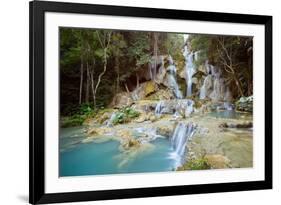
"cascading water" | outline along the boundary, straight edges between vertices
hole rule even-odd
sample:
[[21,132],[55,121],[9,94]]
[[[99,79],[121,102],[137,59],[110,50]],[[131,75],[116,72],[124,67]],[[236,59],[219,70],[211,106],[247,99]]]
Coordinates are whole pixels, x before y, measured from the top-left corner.
[[109,127],[113,126],[113,121],[116,116],[116,115],[115,111],[114,114],[113,112],[110,118],[106,123],[106,126]]
[[164,102],[163,101],[159,101],[156,106],[155,111],[155,115],[158,117],[160,117],[162,113],[163,105],[164,107]]
[[183,99],[185,100],[178,101],[176,106],[175,109],[175,114],[173,115],[177,116],[175,117],[180,116],[188,117],[193,113],[194,109],[194,101],[189,99]]
[[186,78],[185,76],[186,81],[187,91],[186,95],[189,96],[193,95],[192,94],[192,78],[196,71],[195,65],[194,65],[193,61],[194,57],[194,53],[189,51],[187,45],[184,48],[183,57],[184,55],[185,61],[185,72]]
[[155,114],[158,118],[159,117],[163,114],[168,114],[172,115],[172,114],[176,117],[180,116],[185,117],[189,117],[194,111],[194,101],[189,99],[177,99],[173,100],[163,100],[158,102],[155,108]]
[[168,83],[171,88],[172,88],[175,95],[177,99],[182,99],[183,97],[178,85],[177,81],[176,80],[176,70],[177,70],[174,64],[173,60],[171,56],[169,56],[168,61],[170,65],[169,65],[167,69],[168,75]]
[[202,87],[201,86],[200,91],[199,98],[201,99],[205,99],[206,97],[206,86],[208,78],[208,75],[204,80]]
[[205,63],[205,67],[207,75],[204,80],[203,84],[200,90],[199,98],[201,99],[205,99],[207,97],[211,98],[213,102],[222,103],[217,106],[217,110],[225,110],[230,111],[234,110],[234,105],[231,103],[232,99],[232,95],[229,88],[225,85],[225,81],[221,74],[221,72],[219,68],[209,64],[208,59]]
[[171,139],[172,146],[174,151],[173,156],[175,157],[176,161],[175,167],[177,167],[181,165],[183,163],[184,159],[184,155],[186,151],[186,145],[188,141],[188,139],[192,137],[194,135],[195,131],[195,127],[192,123],[186,124],[179,122],[174,131],[173,135]]
[[134,131],[136,132],[137,140],[141,143],[143,144],[146,143],[153,141],[158,138],[164,138],[164,136],[157,134],[156,128],[154,127],[150,128],[152,127],[146,128],[148,127],[141,127],[139,128],[135,128]]
[[205,66],[207,74],[207,75],[204,80],[202,87],[200,89],[199,99],[204,99],[207,97],[211,98],[214,101],[219,101],[224,100],[225,90],[224,80],[221,76],[221,74],[220,70],[216,67],[212,65],[209,64],[208,61],[206,61]]

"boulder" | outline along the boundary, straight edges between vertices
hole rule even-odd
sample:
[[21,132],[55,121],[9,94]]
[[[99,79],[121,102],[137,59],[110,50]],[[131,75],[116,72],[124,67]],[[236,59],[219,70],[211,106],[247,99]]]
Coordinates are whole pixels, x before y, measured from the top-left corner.
[[132,95],[134,100],[143,100],[148,96],[154,93],[159,89],[157,84],[155,82],[151,81],[146,81],[148,82],[141,83],[133,92],[132,90]]
[[135,121],[134,119],[134,122],[141,123],[147,120],[148,118],[146,114],[144,114],[140,115]]
[[207,159],[209,165],[214,169],[218,169],[229,168],[230,166],[230,160],[225,156],[218,154],[207,154],[206,156],[205,154],[205,159]]
[[154,122],[158,120],[158,118],[153,114],[149,116],[149,120],[152,122]]
[[113,130],[111,128],[107,127],[94,127],[96,128],[91,128],[87,131],[87,135],[90,136],[100,135],[104,135],[109,133]]
[[113,99],[111,103],[110,102],[110,107],[120,108],[130,106],[133,104],[133,101],[129,93],[125,92],[121,92],[121,93],[116,94]]
[[139,148],[140,146],[141,145],[139,141],[133,138],[130,139],[125,141],[122,143],[122,146],[125,151],[126,150]]
[[167,88],[165,89],[160,89],[154,93],[153,93],[150,95],[146,97],[146,99],[153,100],[166,100],[173,99],[174,97],[173,91],[171,89]]
[[156,134],[167,137],[172,137],[175,127],[176,123],[174,122],[172,122],[167,125],[158,126],[156,129]]
[[141,112],[147,113],[148,112],[154,111],[157,104],[157,101],[147,100],[139,100],[141,101],[137,101],[133,106],[132,104],[132,108]]

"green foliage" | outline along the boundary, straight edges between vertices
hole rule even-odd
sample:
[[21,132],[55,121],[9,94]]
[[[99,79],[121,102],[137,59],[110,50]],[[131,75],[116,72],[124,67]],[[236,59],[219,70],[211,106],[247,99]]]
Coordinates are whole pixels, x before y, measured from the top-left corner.
[[183,35],[176,34],[172,33],[168,33],[166,38],[164,42],[166,51],[166,53],[173,56],[179,54],[182,56],[182,50],[184,43],[184,39]]
[[141,31],[138,35],[134,35],[132,41],[128,50],[128,55],[135,60],[136,63],[135,64],[137,68],[139,68],[143,65],[148,63],[150,61],[151,57],[150,48],[149,37],[148,33],[142,32]]
[[96,112],[91,104],[87,104],[85,103],[79,106],[74,105],[70,105],[66,106],[61,114],[63,113],[65,117],[61,117],[61,127],[65,127],[76,126],[82,125],[85,120],[89,118],[94,116],[96,113]]
[[124,55],[125,54],[125,50],[127,47],[127,43],[124,38],[124,37],[121,33],[117,32],[114,32],[112,36],[112,43],[110,47],[111,50],[114,56],[118,56],[119,57]]
[[211,169],[211,167],[206,158],[202,157],[203,158],[193,159],[189,160],[189,161],[182,166],[183,167],[178,168],[178,171],[187,170],[200,170]]
[[140,113],[132,108],[128,107],[125,107],[121,109],[117,112],[116,112],[114,117],[112,121],[112,124],[117,125],[115,124],[120,124],[129,122],[130,120],[135,118],[139,116],[140,114]]
[[92,114],[93,113],[93,109],[90,104],[85,103],[81,105],[79,109],[79,113],[80,115],[84,115],[88,116]]
[[64,116],[68,116],[81,115],[87,115],[85,116],[91,115],[94,111],[93,105],[88,103],[84,103],[79,106],[78,106],[74,104],[70,104],[66,105],[63,106],[63,110],[61,110],[61,114]]
[[194,62],[197,67],[205,62],[209,57],[210,49],[213,37],[212,37],[208,35],[200,35],[192,34],[194,35],[190,35],[188,39],[190,47],[193,52],[198,52],[198,59],[195,61]]
[[209,36],[211,35],[205,35],[191,34],[193,35],[189,35],[188,41],[189,40],[191,46],[191,50],[193,51],[197,51],[207,49],[210,47],[212,40],[213,37]]
[[172,56],[179,70],[184,67],[185,62],[184,59],[182,52],[182,51],[184,44],[184,39],[183,35],[179,34],[172,33],[168,33],[164,39],[162,37],[162,39],[164,46],[164,53]]
[[64,127],[62,128],[69,127],[78,126],[82,125],[85,120],[86,120],[86,116],[84,115],[72,115],[74,116],[66,117],[62,117],[60,121],[60,127]]

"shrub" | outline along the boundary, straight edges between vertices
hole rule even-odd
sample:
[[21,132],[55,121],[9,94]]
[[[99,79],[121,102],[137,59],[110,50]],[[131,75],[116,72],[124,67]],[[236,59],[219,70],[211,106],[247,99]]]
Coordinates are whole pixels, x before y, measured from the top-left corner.
[[181,167],[178,168],[178,171],[187,170],[200,170],[211,169],[211,167],[206,158],[202,157],[203,158],[193,159],[190,160]]
[[140,113],[132,108],[128,107],[126,107],[121,109],[117,112],[116,112],[114,117],[112,121],[112,123],[113,125],[120,124],[128,122],[132,119],[137,117],[141,114]]
[[63,127],[79,126],[83,124],[83,123],[87,118],[91,117],[96,114],[96,111],[92,108],[91,104],[82,104],[82,105],[74,107],[69,106],[67,109],[66,117],[61,117],[60,122],[60,126]]
[[82,125],[86,118],[86,116],[82,115],[72,115],[74,116],[66,117],[61,118],[60,122],[60,126],[64,128],[67,127],[77,126]]

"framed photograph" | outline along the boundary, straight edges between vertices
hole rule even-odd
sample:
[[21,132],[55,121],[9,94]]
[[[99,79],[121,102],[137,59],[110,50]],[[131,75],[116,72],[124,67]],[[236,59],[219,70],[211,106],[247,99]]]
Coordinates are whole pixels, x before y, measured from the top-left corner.
[[34,1],[30,4],[30,203],[35,204],[113,199],[237,191],[265,189],[272,189],[272,16],[161,9]]

